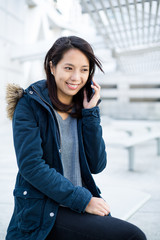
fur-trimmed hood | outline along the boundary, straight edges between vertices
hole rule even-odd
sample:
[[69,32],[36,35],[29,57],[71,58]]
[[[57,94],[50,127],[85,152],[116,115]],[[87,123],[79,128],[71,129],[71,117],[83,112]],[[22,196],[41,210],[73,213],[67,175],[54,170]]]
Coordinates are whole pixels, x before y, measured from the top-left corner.
[[6,88],[6,95],[7,109],[6,107],[7,113],[7,117],[11,120],[12,120],[15,109],[19,99],[23,96],[24,91],[23,87],[22,89],[19,85],[9,83]]

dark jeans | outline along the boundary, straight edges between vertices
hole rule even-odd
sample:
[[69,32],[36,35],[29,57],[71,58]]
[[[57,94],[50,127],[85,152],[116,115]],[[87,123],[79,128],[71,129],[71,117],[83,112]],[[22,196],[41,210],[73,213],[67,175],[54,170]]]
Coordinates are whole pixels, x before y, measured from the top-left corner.
[[147,240],[144,234],[139,228],[134,225],[122,220],[113,217],[107,216],[102,217],[97,215],[94,215],[86,213],[80,214],[73,211],[69,209],[64,207],[60,207],[58,213],[56,221],[54,226],[50,233],[46,239],[47,240]]

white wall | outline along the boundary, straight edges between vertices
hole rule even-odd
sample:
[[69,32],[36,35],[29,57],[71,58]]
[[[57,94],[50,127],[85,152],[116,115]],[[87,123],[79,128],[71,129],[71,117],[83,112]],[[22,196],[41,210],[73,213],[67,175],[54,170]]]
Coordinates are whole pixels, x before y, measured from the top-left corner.
[[68,3],[65,9],[61,0],[62,7],[62,14],[58,14],[56,10],[56,4],[50,0],[40,0],[42,1],[34,0],[30,1],[24,0],[0,0],[0,73],[0,100],[1,104],[0,113],[0,123],[4,123],[7,121],[6,114],[5,90],[7,83],[15,83],[20,85],[25,88],[31,83],[45,77],[43,67],[43,63],[45,55],[48,50],[57,38],[64,35],[78,35],[85,38],[89,41],[89,39],[95,39],[91,36],[95,34],[93,26],[89,28],[90,34],[88,31],[87,25],[88,21],[87,16],[82,17],[80,5],[78,1],[68,0]]
[[120,73],[97,76],[96,77],[100,84],[102,88],[101,93],[102,102],[100,106],[101,106],[101,112],[105,115],[118,119],[137,119],[142,120],[140,119],[151,120],[160,120],[160,72],[156,72],[154,73],[150,73],[134,75],[124,74]]
[[1,0],[0,3],[0,87],[0,100],[1,104],[0,111],[0,122],[4,122],[6,120],[5,103],[5,88],[7,83],[10,82],[15,82],[20,83],[23,78],[23,66],[17,61],[13,62],[10,58],[13,49],[19,44],[24,42],[24,21],[25,9],[26,5],[25,4],[25,0],[18,1],[14,0],[7,0],[3,1]]

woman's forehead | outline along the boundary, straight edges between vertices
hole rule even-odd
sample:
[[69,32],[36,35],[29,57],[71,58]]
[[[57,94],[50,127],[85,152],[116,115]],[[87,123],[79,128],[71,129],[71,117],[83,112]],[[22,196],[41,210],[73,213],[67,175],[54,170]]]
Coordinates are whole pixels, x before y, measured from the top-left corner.
[[70,49],[66,52],[65,52],[60,62],[63,62],[63,64],[74,65],[74,64],[78,64],[83,66],[87,66],[85,67],[89,66],[89,61],[87,57],[83,52],[78,49]]

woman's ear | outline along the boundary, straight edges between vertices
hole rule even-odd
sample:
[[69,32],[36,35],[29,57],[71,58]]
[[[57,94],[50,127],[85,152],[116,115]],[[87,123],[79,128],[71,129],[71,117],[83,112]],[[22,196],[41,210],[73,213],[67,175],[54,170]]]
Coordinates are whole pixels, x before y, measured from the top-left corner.
[[54,76],[54,71],[55,67],[53,66],[52,61],[49,62],[51,74]]

